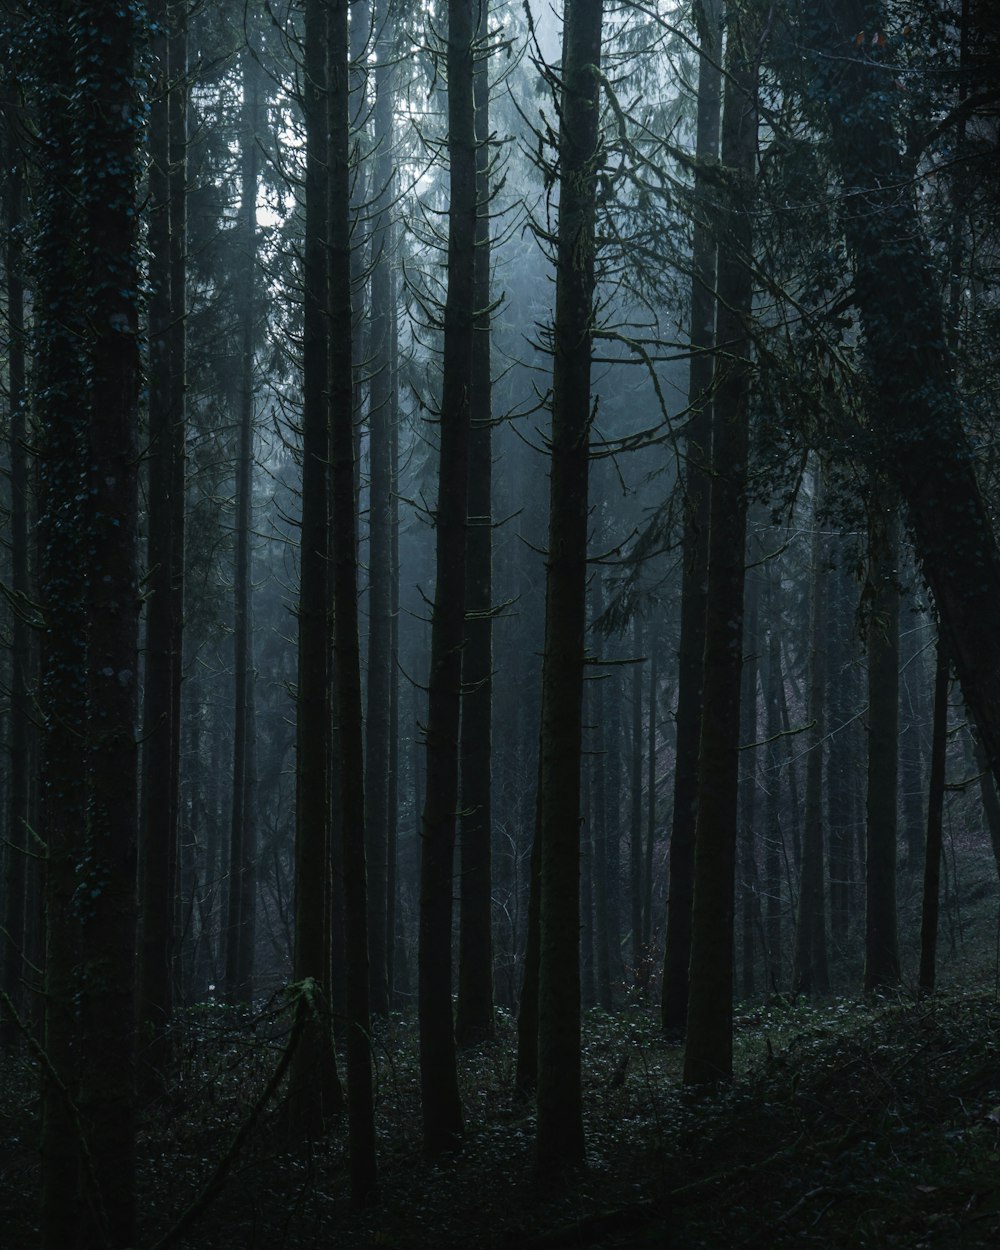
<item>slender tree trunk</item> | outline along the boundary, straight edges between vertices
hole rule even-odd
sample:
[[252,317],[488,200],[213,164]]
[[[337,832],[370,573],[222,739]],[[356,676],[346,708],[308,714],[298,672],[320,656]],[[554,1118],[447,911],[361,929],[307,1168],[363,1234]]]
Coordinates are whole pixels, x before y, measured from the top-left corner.
[[160,0],[153,14],[156,24],[152,47],[159,69],[150,116],[150,196],[149,239],[151,295],[149,305],[149,431],[147,499],[147,585],[150,595],[146,618],[141,809],[142,889],[142,929],[139,1019],[145,1035],[141,1058],[143,1082],[154,1089],[163,1085],[170,1062],[169,1039],[165,1031],[173,1012],[174,909],[177,883],[177,836],[174,757],[179,758],[179,730],[174,707],[175,667],[179,666],[173,599],[175,568],[175,426],[182,392],[172,354],[173,295],[172,266],[175,250],[183,250],[185,240],[176,238],[171,217],[171,155],[170,116],[172,91],[186,89],[180,84],[172,86],[167,0]]
[[369,882],[369,938],[371,1011],[384,1016],[389,1010],[389,973],[391,934],[389,926],[389,878],[396,870],[389,854],[389,805],[391,693],[394,671],[391,638],[393,626],[392,589],[392,425],[393,367],[390,353],[393,315],[391,227],[390,212],[394,188],[393,161],[393,97],[395,82],[393,21],[387,4],[382,5],[376,19],[373,191],[375,211],[371,229],[372,262],[370,340],[371,345],[370,388],[369,607],[367,710],[365,773],[367,859]]
[[900,717],[899,760],[902,837],[905,859],[903,868],[909,879],[920,869],[926,828],[926,818],[924,810],[925,772],[922,732],[928,716],[929,697],[933,682],[929,677],[923,651],[924,630],[920,627],[923,617],[912,607],[901,620],[899,677],[900,685]]
[[866,993],[899,983],[900,974],[897,932],[896,881],[899,673],[898,521],[895,501],[886,502],[885,492],[874,489],[868,538],[875,593],[868,635],[869,682],[866,868],[866,926],[864,988]]
[[755,167],[757,128],[754,35],[749,17],[735,5],[729,16],[726,57],[727,82],[722,127],[722,160],[730,182],[729,201],[721,215],[717,337],[726,354],[717,358],[712,462],[713,466],[697,811],[687,1043],[683,1075],[686,1084],[714,1083],[732,1076],[733,940],[745,556],[750,356],[749,323],[752,299],[752,242],[750,210]]
[[594,948],[594,888],[592,824],[593,816],[592,796],[587,782],[589,778],[584,773],[583,791],[581,795],[581,822],[580,831],[581,841],[580,864],[580,956],[581,1006],[585,1010],[592,1008],[596,1000],[596,990]]
[[397,951],[403,950],[402,910],[399,904],[398,865],[398,835],[401,756],[399,732],[400,691],[399,686],[399,527],[399,439],[396,361],[398,357],[397,324],[395,305],[395,284],[390,272],[390,359],[392,371],[390,402],[390,474],[391,496],[390,525],[390,607],[391,614],[390,657],[388,785],[386,938],[388,995],[390,1004],[395,1003],[397,987]]
[[135,988],[137,919],[138,761],[136,727],[138,707],[138,411],[140,376],[138,309],[138,203],[142,109],[134,58],[141,31],[133,8],[92,3],[77,5],[79,139],[81,232],[79,245],[84,268],[88,368],[86,402],[88,410],[85,504],[88,642],[87,669],[88,817],[77,896],[90,900],[81,912],[80,1115],[96,1187],[90,1214],[81,1228],[81,1246],[117,1250],[135,1245],[136,1225],[135,1081],[136,1070]]
[[755,847],[755,822],[757,785],[756,770],[757,750],[751,747],[757,737],[758,697],[759,584],[756,575],[751,575],[747,582],[745,597],[745,637],[744,650],[747,654],[742,673],[741,708],[741,762],[739,786],[739,866],[741,917],[742,993],[747,999],[755,994],[755,943],[759,917],[759,902]]
[[[9,429],[11,586],[16,605],[11,615],[10,710],[8,720],[9,787],[7,797],[7,853],[5,859],[3,964],[0,985],[20,1015],[26,1002],[23,989],[24,961],[28,940],[27,863],[30,791],[29,744],[33,729],[29,705],[31,638],[28,604],[30,596],[28,522],[28,465],[27,461],[23,251],[23,167],[17,146],[19,136],[10,100],[3,101],[5,176],[4,189],[6,235],[4,240],[7,328]],[[14,1045],[20,1036],[7,1011],[0,1007],[0,1045]]]
[[536,1091],[538,1075],[538,1016],[541,882],[541,786],[540,782],[541,754],[539,750],[539,777],[536,793],[536,811],[535,830],[530,853],[527,914],[522,983],[518,1011],[518,1030],[515,1081],[515,1092],[522,1097]]
[[779,687],[783,681],[780,640],[781,591],[780,576],[776,566],[772,566],[768,576],[764,616],[768,623],[767,669],[763,683],[766,708],[766,737],[772,745],[767,775],[764,841],[765,913],[765,953],[769,986],[772,992],[777,992],[784,980],[782,936],[783,920],[782,860],[784,838],[780,818],[782,743],[778,741],[782,726],[780,709],[781,701]]
[[225,988],[229,1003],[252,1003],[256,908],[256,797],[252,787],[255,777],[250,762],[254,754],[253,686],[255,682],[252,631],[252,517],[255,387],[256,282],[257,140],[260,119],[258,74],[254,51],[249,46],[243,50],[242,169],[242,194],[240,212],[245,252],[239,301],[241,366],[239,401],[239,433],[235,493],[234,660],[233,796],[231,814]]
[[707,167],[717,160],[721,118],[721,0],[704,0],[698,8],[700,45],[697,112],[695,189],[697,205],[693,238],[690,341],[692,349],[688,393],[691,414],[686,441],[684,468],[685,519],[683,537],[675,767],[671,838],[669,853],[669,885],[660,1023],[667,1033],[680,1034],[686,1029],[698,783],[698,754],[701,729],[702,675],[707,585],[710,481],[704,470],[711,454],[713,349],[715,338],[717,252],[715,223],[711,219]]
[[[608,833],[608,793],[607,761],[609,742],[607,688],[610,674],[604,671],[591,687],[595,751],[591,773],[592,795],[591,801],[593,862],[595,991],[597,1004],[606,1010],[612,1007],[609,934]],[[598,620],[604,609],[602,580],[598,573],[592,581],[592,618]]]
[[318,1136],[343,1104],[329,1010],[331,936],[328,909],[330,838],[328,763],[331,719],[328,660],[331,638],[328,585],[330,416],[328,400],[328,141],[327,90],[328,6],[325,0],[307,0],[305,11],[305,53],[302,103],[306,128],[305,231],[303,265],[303,317],[302,510],[300,532],[296,785],[294,978],[297,982],[312,981],[314,1012],[302,1035],[292,1062],[289,1091],[289,1127],[293,1137]]
[[652,972],[652,938],[653,862],[658,812],[656,799],[657,783],[657,751],[659,680],[659,646],[655,628],[651,626],[649,641],[650,665],[649,673],[647,751],[647,783],[646,831],[642,880],[642,985],[644,995]]
[[631,965],[630,980],[633,985],[638,984],[643,957],[642,938],[642,826],[643,735],[642,698],[644,661],[640,663],[645,642],[641,618],[636,614],[633,623],[634,662],[632,668],[631,711],[631,755],[629,849],[629,874],[631,925]]
[[492,390],[490,336],[490,148],[488,26],[489,2],[482,0],[479,9],[474,87],[477,195],[471,432],[470,439],[469,526],[467,537],[466,624],[462,679],[464,691],[461,728],[461,790],[462,798],[459,974],[456,1032],[460,1045],[494,1036],[494,1015],[492,903],[492,684],[493,662],[492,617]]
[[584,1159],[585,1147],[582,1114],[580,1034],[579,918],[580,791],[583,673],[585,649],[591,346],[595,284],[595,224],[596,170],[599,148],[599,84],[594,69],[600,66],[603,0],[569,0],[564,19],[559,147],[559,180],[550,475],[550,501],[543,660],[540,795],[540,920],[538,1018],[537,1163],[544,1170]]
[[826,715],[827,637],[828,544],[821,530],[821,468],[817,467],[814,487],[809,642],[808,735],[807,739],[805,808],[803,831],[800,886],[793,971],[793,984],[797,992],[825,994],[829,990],[825,911],[823,782]]
[[450,180],[447,293],[444,311],[443,385],[440,416],[440,472],[436,517],[437,559],[432,631],[427,730],[427,789],[422,821],[419,975],[420,1058],[425,1148],[433,1154],[455,1146],[463,1136],[462,1108],[458,1089],[452,1001],[452,924],[453,868],[458,802],[459,744],[466,580],[466,532],[468,512],[474,313],[475,309],[476,149],[473,87],[475,22],[471,0],[449,0],[447,45],[448,141]]
[[77,1097],[80,1058],[75,1005],[80,936],[75,900],[78,844],[87,819],[84,744],[87,686],[87,652],[85,591],[87,538],[84,522],[84,468],[88,461],[84,410],[77,400],[83,391],[83,366],[77,355],[85,313],[72,298],[76,278],[74,262],[79,223],[71,122],[63,85],[75,79],[73,51],[66,36],[67,4],[53,2],[40,29],[40,63],[49,71],[51,90],[42,92],[38,105],[39,187],[37,274],[34,288],[36,373],[35,380],[40,439],[37,470],[39,544],[38,593],[44,616],[40,639],[39,754],[41,835],[46,847],[43,890],[45,991],[42,1042],[48,1062],[41,1075],[40,1224],[42,1250],[72,1250],[79,1242]]
[[924,868],[920,944],[919,985],[922,990],[931,991],[935,985],[935,965],[938,928],[947,742],[949,662],[945,646],[939,638],[935,672],[931,760],[928,799],[928,813]]
[[360,642],[358,615],[358,543],[355,487],[354,388],[352,384],[352,266],[351,147],[349,72],[349,0],[335,0],[329,7],[329,202],[330,276],[329,295],[332,500],[331,547],[332,551],[334,712],[340,758],[339,819],[343,860],[347,1019],[346,1037],[351,1193],[356,1204],[370,1201],[377,1184],[370,1036],[369,980],[364,771]]
[[854,713],[850,675],[853,663],[853,622],[855,615],[851,592],[854,580],[843,566],[844,556],[842,548],[838,565],[832,576],[828,663],[829,713],[829,741],[827,766],[831,938],[836,956],[842,956],[847,948],[850,913],[850,886],[853,869],[852,838],[853,804],[851,800],[854,761],[853,740],[850,723]]

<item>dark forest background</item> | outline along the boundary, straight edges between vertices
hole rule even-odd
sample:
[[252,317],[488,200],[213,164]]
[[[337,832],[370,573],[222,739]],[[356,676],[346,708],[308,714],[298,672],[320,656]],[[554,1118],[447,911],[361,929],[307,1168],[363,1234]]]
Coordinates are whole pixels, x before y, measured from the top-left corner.
[[[996,15],[984,0],[900,4],[847,0],[501,3],[12,0],[0,6],[2,511],[0,674],[0,1023],[5,1244],[64,1250],[182,1245],[568,1245],[991,1244],[998,1223],[995,1034],[1000,973],[1000,551],[997,538],[998,38]],[[864,1189],[881,1167],[890,1195],[880,1204]]]

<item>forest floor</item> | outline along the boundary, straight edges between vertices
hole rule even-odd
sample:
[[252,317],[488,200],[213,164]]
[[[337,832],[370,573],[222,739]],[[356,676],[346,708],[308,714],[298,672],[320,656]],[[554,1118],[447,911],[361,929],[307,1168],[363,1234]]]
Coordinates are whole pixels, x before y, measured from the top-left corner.
[[[499,1012],[497,1040],[460,1055],[468,1138],[461,1153],[431,1163],[421,1154],[415,1022],[400,1016],[381,1026],[375,1038],[382,1201],[366,1211],[352,1208],[347,1191],[343,1125],[309,1152],[282,1148],[279,1108],[265,1108],[218,1195],[175,1245],[190,1250],[387,1247],[393,1250],[705,1247],[983,1247],[1000,1245],[1000,997],[993,986],[973,991],[946,990],[923,1001],[907,996],[865,1004],[845,999],[818,1005],[774,999],[737,1016],[737,1079],[722,1095],[694,1096],[679,1085],[682,1050],[660,1037],[654,1011],[641,1005],[617,1016],[591,1010],[584,1025],[588,1165],[543,1189],[532,1175],[533,1115],[513,1098],[514,1028],[511,1017]],[[251,1018],[214,1006],[189,1012],[178,1031],[183,1060],[177,1085],[143,1110],[141,1130],[142,1248],[153,1247],[197,1194],[266,1083],[287,1034],[287,1021],[267,1013]],[[6,1057],[0,1069],[0,1246],[26,1250],[36,1244],[36,1076],[27,1060]]]

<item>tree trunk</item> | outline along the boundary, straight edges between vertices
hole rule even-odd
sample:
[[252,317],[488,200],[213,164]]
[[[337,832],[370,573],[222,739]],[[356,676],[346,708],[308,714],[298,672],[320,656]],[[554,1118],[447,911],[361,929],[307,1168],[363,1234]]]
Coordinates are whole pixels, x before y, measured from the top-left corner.
[[808,734],[807,738],[805,806],[793,981],[796,992],[826,994],[829,990],[825,911],[823,779],[826,714],[827,646],[828,617],[827,600],[829,570],[828,544],[821,530],[821,468],[817,467],[814,485],[809,644]]
[[757,737],[758,701],[759,589],[757,574],[748,577],[745,596],[745,611],[744,650],[747,654],[743,667],[741,697],[741,744],[739,792],[739,864],[741,917],[742,993],[746,999],[755,993],[755,942],[759,919],[759,902],[755,847],[755,823],[757,782],[756,771],[757,749],[752,746]]
[[[612,670],[603,673],[591,684],[595,750],[591,774],[592,796],[591,800],[593,868],[595,992],[597,1005],[609,1011],[612,1005],[609,920],[608,845],[608,775],[607,761],[609,741],[607,688]],[[602,578],[599,572],[592,580],[592,618],[598,620],[604,609]]]
[[829,739],[827,769],[831,937],[835,953],[841,957],[847,950],[853,868],[853,833],[854,805],[852,799],[853,776],[855,765],[852,721],[856,710],[852,701],[853,688],[855,603],[853,594],[854,580],[843,566],[845,556],[842,546],[837,567],[832,576],[828,663]]
[[585,653],[591,345],[594,311],[596,166],[599,159],[599,84],[595,69],[600,66],[603,0],[568,0],[564,19],[559,138],[559,177],[550,476],[550,502],[543,653],[540,788],[540,922],[538,1016],[537,1164],[544,1170],[584,1159],[581,1081],[579,945],[579,840],[583,670]]
[[896,881],[899,673],[898,521],[895,500],[885,503],[885,493],[877,488],[872,493],[869,544],[874,593],[868,636],[869,679],[867,816],[866,825],[866,925],[864,988],[866,993],[899,983],[900,971],[897,935]]
[[347,1015],[346,1035],[351,1197],[360,1205],[372,1199],[377,1183],[370,1034],[368,937],[363,729],[360,641],[358,614],[358,543],[355,487],[354,388],[352,380],[352,249],[349,0],[336,0],[328,7],[329,57],[329,298],[332,503],[331,530],[333,611],[334,720],[340,757],[339,818],[343,869]]
[[657,737],[659,725],[658,707],[659,693],[659,642],[655,628],[651,624],[649,640],[649,670],[647,748],[646,764],[647,784],[646,832],[642,881],[642,973],[640,981],[645,996],[653,966],[652,951],[653,932],[652,917],[654,851],[658,812],[656,799],[657,787]]
[[40,1224],[42,1250],[65,1250],[78,1246],[78,1142],[73,1103],[78,1095],[79,1057],[75,1003],[80,936],[75,900],[79,841],[87,819],[84,742],[87,689],[87,645],[85,592],[87,540],[83,513],[86,442],[85,413],[77,398],[83,393],[83,362],[77,357],[86,311],[71,297],[75,290],[75,251],[79,224],[72,128],[63,85],[76,79],[73,53],[64,28],[68,6],[55,1],[40,28],[40,56],[51,86],[38,102],[38,141],[41,149],[34,324],[40,445],[37,462],[39,552],[38,595],[43,612],[40,640],[39,755],[41,834],[46,848],[43,889],[44,996],[42,1042],[48,1062],[41,1075]]
[[783,682],[781,663],[780,624],[782,607],[780,575],[774,563],[768,573],[764,617],[768,623],[768,645],[763,686],[766,707],[765,722],[766,736],[771,745],[767,775],[764,832],[765,924],[765,956],[769,989],[777,993],[784,980],[782,937],[783,898],[782,879],[784,836],[781,826],[781,763],[784,757],[784,745],[779,739],[782,729],[780,688]]
[[686,1029],[698,781],[698,757],[701,728],[701,691],[707,585],[710,481],[705,470],[711,454],[713,357],[715,334],[717,253],[716,226],[712,220],[706,168],[718,158],[721,105],[721,0],[704,0],[698,8],[700,45],[697,112],[695,193],[697,205],[693,237],[690,340],[692,349],[688,393],[690,419],[686,439],[683,482],[685,503],[676,722],[676,754],[669,864],[669,886],[660,1024],[666,1033],[681,1034]]
[[633,635],[634,655],[632,669],[631,710],[631,754],[629,846],[629,885],[631,924],[631,965],[629,981],[634,985],[638,985],[643,958],[642,937],[642,833],[643,729],[642,703],[644,660],[642,653],[645,642],[641,617],[637,614],[633,621]]
[[180,744],[174,697],[180,664],[178,623],[173,600],[178,562],[175,501],[177,441],[175,427],[180,422],[183,436],[183,380],[173,356],[173,266],[176,252],[184,253],[185,239],[177,236],[172,211],[170,114],[173,94],[187,87],[171,80],[168,0],[161,0],[153,14],[157,25],[152,47],[159,71],[150,113],[150,196],[149,241],[150,264],[148,416],[147,549],[149,605],[146,619],[142,741],[141,852],[142,925],[139,1020],[145,1034],[141,1057],[143,1083],[156,1090],[163,1087],[170,1061],[167,1029],[173,1009],[174,911],[177,889],[177,804],[175,790]]
[[944,803],[945,795],[948,713],[949,661],[943,641],[938,639],[934,690],[932,742],[928,800],[928,811],[924,866],[920,939],[919,988],[931,992],[935,986],[935,968],[938,927]]
[[444,313],[443,385],[440,414],[440,462],[438,501],[436,514],[437,560],[428,692],[426,797],[422,817],[419,978],[420,1058],[424,1145],[433,1154],[456,1146],[463,1136],[462,1108],[458,1089],[452,1002],[452,923],[453,869],[458,801],[459,745],[466,580],[466,531],[468,510],[475,289],[475,243],[477,208],[473,41],[475,28],[472,0],[449,0],[447,45],[448,145],[450,176],[447,289]]
[[752,298],[752,244],[750,208],[755,168],[757,129],[754,35],[746,15],[735,5],[729,15],[726,57],[727,84],[722,125],[722,161],[730,181],[729,201],[721,212],[717,338],[726,354],[717,356],[704,661],[687,1038],[684,1066],[685,1084],[714,1083],[732,1076],[733,938],[745,558],[750,352],[749,324]]
[[305,55],[302,105],[306,129],[305,228],[303,263],[303,323],[302,501],[299,569],[295,867],[295,981],[312,981],[314,1011],[302,1035],[292,1062],[288,1100],[289,1128],[293,1137],[319,1136],[343,1103],[329,1011],[331,937],[328,910],[330,838],[328,765],[331,718],[328,657],[330,651],[328,481],[330,446],[328,388],[328,145],[327,90],[328,6],[324,0],[307,0],[305,11]]
[[492,390],[490,336],[490,149],[488,27],[489,2],[479,4],[477,39],[479,47],[474,73],[477,201],[472,381],[466,589],[466,633],[462,661],[463,698],[461,719],[461,866],[459,972],[456,1033],[459,1044],[469,1044],[494,1036],[492,898],[492,675],[493,671],[492,608]]
[[231,812],[225,986],[229,1003],[252,1003],[256,908],[256,802],[253,760],[255,735],[253,686],[255,681],[252,630],[252,512],[255,397],[256,257],[259,103],[258,73],[254,50],[247,46],[242,53],[241,182],[240,222],[244,233],[244,251],[239,300],[241,368],[239,399],[239,427],[235,498],[234,657],[233,795]]
[[391,347],[393,309],[390,208],[394,192],[393,158],[394,28],[388,6],[383,4],[377,16],[374,121],[373,196],[371,300],[369,558],[369,612],[365,782],[369,909],[370,1003],[374,1015],[385,1015],[389,1009],[389,975],[391,932],[389,925],[389,877],[396,867],[389,857],[389,806],[391,691],[394,669],[391,642],[393,623],[392,592],[392,425],[393,369]]
[[[26,437],[26,404],[23,249],[22,245],[24,172],[18,148],[19,134],[11,99],[5,99],[3,108],[5,181],[4,190],[6,236],[4,242],[8,367],[11,587],[16,604],[11,614],[10,711],[8,721],[9,784],[7,798],[7,853],[5,859],[3,964],[0,985],[16,1012],[23,1013],[25,1002],[23,984],[28,938],[28,915],[26,908],[28,830],[30,817],[30,765],[29,742],[34,731],[29,702],[31,651],[28,516],[28,469]],[[6,1009],[0,1007],[0,1045],[15,1045],[20,1035]]]

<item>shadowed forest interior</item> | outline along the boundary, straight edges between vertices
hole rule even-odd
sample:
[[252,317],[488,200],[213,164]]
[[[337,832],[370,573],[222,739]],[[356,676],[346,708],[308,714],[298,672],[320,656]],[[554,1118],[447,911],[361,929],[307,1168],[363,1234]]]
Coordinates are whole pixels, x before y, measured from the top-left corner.
[[1000,319],[1000,23],[988,0],[559,0],[4,0],[0,5],[0,738],[0,1244],[45,1250],[292,1247],[994,1246],[1000,1239],[1000,467],[996,436]]

